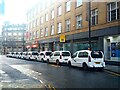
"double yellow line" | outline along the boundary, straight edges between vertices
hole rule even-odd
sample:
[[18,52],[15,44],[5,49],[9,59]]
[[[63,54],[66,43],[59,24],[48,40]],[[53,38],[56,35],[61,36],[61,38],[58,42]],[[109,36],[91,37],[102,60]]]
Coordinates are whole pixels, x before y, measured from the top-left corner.
[[103,70],[113,75],[118,76],[120,77],[120,74],[107,70]]
[[48,84],[48,88],[51,90],[55,90],[57,89],[50,84]]

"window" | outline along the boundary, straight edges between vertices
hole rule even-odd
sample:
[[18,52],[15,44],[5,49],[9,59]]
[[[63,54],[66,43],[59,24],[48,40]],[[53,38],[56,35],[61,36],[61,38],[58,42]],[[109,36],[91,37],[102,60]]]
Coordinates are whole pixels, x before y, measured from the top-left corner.
[[54,25],[51,25],[51,35],[54,35]]
[[59,17],[62,13],[62,7],[60,5],[58,8],[58,15]]
[[48,36],[48,28],[46,26],[45,31],[45,36]]
[[98,23],[98,9],[94,9],[93,11],[92,9],[91,16],[91,25],[97,25]]
[[45,14],[45,21],[48,21],[48,14]]
[[19,36],[23,35],[21,34],[23,33],[18,33]]
[[91,57],[94,58],[102,58],[103,56],[101,52],[97,51],[92,51],[91,53]]
[[70,53],[68,52],[62,52],[62,56],[70,56]]
[[62,24],[60,23],[58,23],[58,33],[61,33],[62,29]]
[[55,52],[54,56],[60,56],[60,52]]
[[76,15],[76,29],[82,28],[82,15],[78,15],[77,17]]
[[88,57],[88,53],[86,52],[80,52],[78,55],[79,58],[83,57],[82,58]]
[[51,19],[55,18],[54,17],[54,10],[52,10],[51,13]]
[[44,30],[42,28],[40,31],[40,37],[43,37],[44,35]]
[[82,0],[77,0],[76,5],[76,7],[80,7],[78,6],[82,5]]
[[39,38],[39,31],[36,31],[36,38]]
[[108,21],[118,20],[119,18],[119,2],[115,1],[117,2],[112,2],[107,5],[107,9]]
[[18,33],[13,33],[14,36],[18,35],[16,34]]
[[66,31],[70,31],[70,19],[67,19],[66,22]]
[[13,33],[8,33],[8,36],[11,36],[12,34]]
[[66,12],[70,11],[70,7],[71,1],[69,0],[70,1],[66,2]]
[[43,22],[43,17],[41,17],[40,20],[40,24],[44,23]]

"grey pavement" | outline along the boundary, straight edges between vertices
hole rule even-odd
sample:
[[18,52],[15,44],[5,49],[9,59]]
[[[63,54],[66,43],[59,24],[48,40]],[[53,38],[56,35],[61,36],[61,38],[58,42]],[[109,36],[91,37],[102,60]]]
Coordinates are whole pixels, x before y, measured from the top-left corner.
[[106,65],[104,69],[110,71],[114,72],[118,74],[120,74],[120,66],[112,65]]

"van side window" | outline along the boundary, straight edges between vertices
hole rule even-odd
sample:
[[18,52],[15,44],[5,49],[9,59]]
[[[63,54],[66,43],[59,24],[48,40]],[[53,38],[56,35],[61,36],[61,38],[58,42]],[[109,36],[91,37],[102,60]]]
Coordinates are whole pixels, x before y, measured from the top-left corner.
[[83,57],[82,58],[88,57],[88,53],[86,52],[80,52],[78,56],[79,58]]
[[59,52],[55,52],[54,56],[60,56],[60,53]]

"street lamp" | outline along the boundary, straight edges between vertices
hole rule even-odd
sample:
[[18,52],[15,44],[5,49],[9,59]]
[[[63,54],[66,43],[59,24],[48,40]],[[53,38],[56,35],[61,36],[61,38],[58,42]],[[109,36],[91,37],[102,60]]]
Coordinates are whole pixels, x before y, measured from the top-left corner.
[[89,26],[88,24],[89,28],[88,27],[89,31],[89,43],[88,50],[91,50],[91,0],[89,0],[88,4],[89,2],[88,7],[89,10],[88,11],[89,15],[88,13],[89,17],[88,15],[89,19]]

